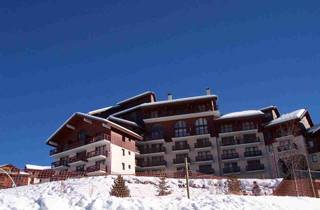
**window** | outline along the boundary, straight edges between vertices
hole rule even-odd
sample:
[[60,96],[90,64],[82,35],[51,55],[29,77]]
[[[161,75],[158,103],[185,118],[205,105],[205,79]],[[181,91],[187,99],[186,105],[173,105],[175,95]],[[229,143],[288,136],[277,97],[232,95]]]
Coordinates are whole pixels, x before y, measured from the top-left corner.
[[230,136],[228,137],[222,137],[221,140],[221,144],[225,146],[227,145],[231,145],[236,144],[236,142],[234,138],[234,136]]
[[228,155],[237,154],[236,151],[236,149],[226,149],[228,150],[224,150],[222,151],[223,155]]
[[200,151],[199,153],[198,151],[198,156],[201,157],[208,157],[212,154],[211,153],[210,151]]
[[318,158],[316,154],[314,154],[311,156],[312,162],[317,162],[318,160]]
[[151,133],[151,138],[154,139],[162,139],[163,137],[163,129],[161,125],[160,124],[156,124],[152,126]]
[[151,114],[151,118],[157,118],[158,116],[158,111],[152,111]]
[[126,150],[122,149],[123,156],[125,156],[125,151]]
[[95,165],[99,166],[98,165],[100,166],[101,164],[104,165],[105,164],[105,160],[98,160],[100,161],[96,161],[95,164]]
[[76,170],[77,172],[84,171],[84,165],[80,165],[76,167]]
[[82,143],[84,143],[87,137],[87,135],[85,131],[84,130],[80,130],[82,131],[79,131],[78,136],[78,140]]
[[206,105],[202,104],[204,105],[198,105],[198,107],[197,108],[199,112],[203,112],[206,111]]
[[131,169],[131,165],[128,165],[128,169]]
[[313,148],[314,146],[314,142],[312,141],[308,141],[308,144],[309,148]]
[[200,118],[198,119],[197,119],[195,123],[196,129],[196,134],[199,135],[203,134],[207,134],[208,132],[207,120],[204,118]]
[[122,169],[125,170],[125,163],[122,163]]
[[246,147],[245,150],[247,152],[251,152],[258,151],[258,147],[256,146],[252,147]]
[[225,124],[221,126],[221,131],[222,133],[231,132],[233,131],[233,127],[232,124]]
[[180,137],[187,136],[187,129],[186,122],[184,121],[178,121],[175,125],[174,129],[175,131],[175,137]]
[[256,128],[255,123],[251,121],[250,122],[246,122],[242,123],[242,129],[245,130],[251,130]]
[[131,155],[131,153],[132,152],[128,151],[128,155]]

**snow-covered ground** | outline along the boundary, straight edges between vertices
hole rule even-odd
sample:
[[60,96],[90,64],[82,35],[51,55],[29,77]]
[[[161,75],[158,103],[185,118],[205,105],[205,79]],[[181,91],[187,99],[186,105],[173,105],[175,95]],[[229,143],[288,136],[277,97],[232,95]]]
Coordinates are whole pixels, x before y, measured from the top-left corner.
[[[226,195],[227,191],[226,180],[216,180],[204,179],[190,180],[190,190],[191,200],[186,199],[186,192],[184,186],[184,180],[176,179],[167,179],[168,183],[172,191],[172,195],[158,197],[156,185],[159,179],[151,177],[145,177],[125,176],[126,183],[130,190],[131,198],[117,198],[109,195],[115,176],[109,176],[105,177],[94,177],[68,180],[21,187],[14,189],[0,190],[0,210],[56,210],[91,210],[112,209],[116,210],[133,209],[141,210],[148,209],[167,209],[171,210],[180,209],[186,210],[191,209],[199,210],[214,209],[224,209],[229,210],[238,209],[250,209],[254,210],[263,209],[304,209],[309,210],[316,209],[320,209],[320,199],[301,197],[283,197],[269,196],[274,188],[279,184],[280,180],[256,180],[262,189],[263,194],[268,196],[248,196]],[[249,179],[241,181],[241,185],[244,190],[250,191],[253,180]]]

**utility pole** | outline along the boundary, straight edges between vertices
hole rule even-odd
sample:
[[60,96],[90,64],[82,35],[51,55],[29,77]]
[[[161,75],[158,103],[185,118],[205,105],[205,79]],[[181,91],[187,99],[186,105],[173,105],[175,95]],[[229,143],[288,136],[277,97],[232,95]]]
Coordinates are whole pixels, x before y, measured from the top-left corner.
[[188,161],[188,157],[185,157],[185,169],[186,177],[185,175],[186,179],[186,183],[187,195],[188,199],[190,199],[189,184],[189,176]]

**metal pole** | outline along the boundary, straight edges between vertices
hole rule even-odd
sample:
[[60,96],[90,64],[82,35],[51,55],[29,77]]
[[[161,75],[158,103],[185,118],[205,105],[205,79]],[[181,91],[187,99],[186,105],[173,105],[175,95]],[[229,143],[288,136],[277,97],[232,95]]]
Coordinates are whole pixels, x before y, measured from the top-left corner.
[[188,199],[190,199],[189,184],[189,174],[188,163],[188,159],[189,158],[185,157],[185,169],[186,177],[185,175],[186,179],[186,183],[187,195]]

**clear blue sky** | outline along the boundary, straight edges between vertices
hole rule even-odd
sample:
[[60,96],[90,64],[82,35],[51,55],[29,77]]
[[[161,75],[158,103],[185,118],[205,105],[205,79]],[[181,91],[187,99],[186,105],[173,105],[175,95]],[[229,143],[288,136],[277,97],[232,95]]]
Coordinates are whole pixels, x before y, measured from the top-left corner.
[[271,0],[265,1],[249,0],[233,1],[229,0],[133,1],[113,0],[89,1],[85,0],[69,1],[50,1],[38,0],[22,1],[12,0],[1,2],[0,11],[0,163],[12,163],[22,167],[25,163],[50,164],[51,160],[48,155],[49,147],[45,145],[46,138],[72,113],[78,111],[86,112],[93,109],[111,105],[120,100],[146,90],[154,90],[160,99],[164,99],[169,91],[176,97],[192,96],[203,94],[206,87],[211,87],[219,97],[219,103],[222,113],[247,109],[253,109],[274,104],[278,106],[283,113],[299,108],[307,107],[311,113],[315,122],[320,122],[320,0]]

